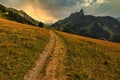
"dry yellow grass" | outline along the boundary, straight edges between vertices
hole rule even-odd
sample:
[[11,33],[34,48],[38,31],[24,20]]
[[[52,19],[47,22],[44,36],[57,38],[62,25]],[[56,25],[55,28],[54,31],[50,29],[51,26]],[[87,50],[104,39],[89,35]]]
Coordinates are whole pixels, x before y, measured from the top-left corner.
[[66,37],[70,37],[75,39],[84,41],[96,44],[100,45],[104,47],[107,47],[115,49],[120,50],[120,43],[117,43],[103,40],[96,39],[82,36],[71,34],[62,32],[58,32],[60,33],[66,36]]
[[114,43],[100,40],[84,37],[70,34],[61,32],[57,32],[61,37],[66,45],[67,49],[67,55],[66,62],[65,64],[67,68],[66,69],[65,75],[67,76],[67,80],[119,80],[120,78],[119,73],[120,75],[120,44],[118,43]]
[[[63,71],[63,67],[59,66],[59,71],[53,72],[56,73],[57,77],[59,77],[59,73],[61,76],[65,76],[65,79],[70,80],[119,80],[120,78],[119,73],[120,75],[120,43],[116,43],[100,40],[84,37],[66,33],[55,31],[54,31],[60,39],[56,38],[55,41],[58,41],[58,43],[62,43],[59,47],[56,42],[54,47],[52,47],[55,51],[52,52],[57,53],[62,52],[65,57],[64,58],[59,54],[54,54],[61,57],[57,58],[56,57],[56,56],[51,57],[51,59],[48,59],[48,63],[44,65],[44,66],[48,67],[44,69],[49,71],[49,69],[54,70],[52,67],[55,67],[51,64],[53,63],[55,64],[64,66],[65,69]],[[0,19],[0,80],[22,80],[25,74],[30,71],[38,59],[41,52],[42,52],[49,40],[49,30],[40,28],[33,26],[18,23],[2,19]],[[65,48],[63,50],[62,44]],[[51,61],[53,59],[56,61]],[[63,60],[58,60],[58,59],[62,59]],[[51,67],[48,66],[49,64]],[[56,49],[58,48],[59,50]]]
[[48,42],[49,40],[49,35],[48,30],[39,28],[34,26],[26,25],[15,22],[10,21],[2,19],[0,19],[0,80],[15,80],[13,79],[21,80],[23,78],[27,71],[31,69],[34,65],[36,61],[39,57],[40,53],[41,53]]

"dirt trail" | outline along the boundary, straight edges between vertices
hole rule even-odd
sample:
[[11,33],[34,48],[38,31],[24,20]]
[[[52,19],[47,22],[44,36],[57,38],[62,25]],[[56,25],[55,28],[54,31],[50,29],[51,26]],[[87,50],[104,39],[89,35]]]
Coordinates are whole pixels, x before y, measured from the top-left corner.
[[[29,74],[24,77],[25,80],[65,80],[66,78],[64,75],[64,71],[65,67],[64,65],[66,54],[66,49],[63,42],[62,41],[58,35],[51,31],[50,32],[50,40],[44,51],[41,53],[40,57],[35,66],[29,73]],[[42,72],[43,70],[44,72],[44,73]]]

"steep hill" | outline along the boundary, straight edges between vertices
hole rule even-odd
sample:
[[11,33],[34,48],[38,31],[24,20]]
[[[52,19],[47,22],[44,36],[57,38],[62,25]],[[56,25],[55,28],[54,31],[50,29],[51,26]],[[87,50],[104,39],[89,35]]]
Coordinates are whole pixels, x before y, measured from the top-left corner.
[[51,27],[58,30],[70,33],[81,35],[95,38],[107,40],[112,41],[120,42],[120,22],[117,20],[109,16],[101,17],[97,17],[90,15],[84,15],[83,9],[79,12],[73,13],[68,17],[63,20],[61,20],[52,25]]
[[61,32],[44,29],[37,27],[33,27],[29,25],[22,24],[2,19],[0,19],[0,80],[119,80],[120,78],[119,74],[120,72],[120,66],[119,68],[120,62],[120,44],[118,43],[114,43],[106,41],[98,40],[90,38],[79,36]]
[[[28,14],[21,10],[20,11],[13,8],[8,8],[0,4],[0,18],[8,19],[9,20],[16,21],[22,23],[28,24],[36,26],[39,26],[39,21],[36,20],[29,16]],[[41,22],[40,22],[40,23],[44,24]]]

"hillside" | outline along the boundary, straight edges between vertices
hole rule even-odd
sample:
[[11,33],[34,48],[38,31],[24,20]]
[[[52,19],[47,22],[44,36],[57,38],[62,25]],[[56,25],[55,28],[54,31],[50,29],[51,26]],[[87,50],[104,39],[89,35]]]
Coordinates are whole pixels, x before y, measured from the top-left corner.
[[120,22],[120,18],[116,18],[119,22]]
[[[14,21],[26,24],[34,25],[35,26],[39,26],[39,21],[36,20],[31,17],[26,13],[22,10],[18,10],[13,8],[9,8],[4,6],[0,4],[0,18],[2,18]],[[44,24],[41,22],[40,22],[40,23]]]
[[120,62],[120,44],[110,42],[88,38],[80,36],[70,34],[66,33],[58,32],[57,33],[63,40],[67,48],[66,60],[65,65],[66,65],[65,74],[67,76],[66,80],[118,80],[120,79],[119,72],[120,74],[120,69],[119,64],[120,66],[119,60]]
[[97,17],[90,15],[85,15],[83,9],[79,12],[73,13],[68,17],[64,19],[57,22],[51,26],[54,29],[59,30],[65,32],[76,34],[84,36],[86,36],[94,38],[106,40],[111,41],[120,42],[120,22],[112,17],[108,16],[101,17]]
[[44,29],[36,27],[32,27],[29,25],[22,24],[2,19],[0,19],[0,63],[0,79],[3,80],[104,80],[119,80],[120,78],[119,74],[120,72],[120,66],[119,68],[120,62],[120,44],[118,43],[114,43],[106,41],[98,40],[90,38],[75,35],[56,31]]
[[16,79],[18,80],[22,80],[23,76],[25,75],[26,71],[30,70],[34,65],[36,60],[39,58],[40,53],[41,53],[48,42],[49,39],[48,30],[39,28],[38,27],[34,27],[29,25],[26,25],[10,21],[6,20],[0,18],[0,80],[12,80]]

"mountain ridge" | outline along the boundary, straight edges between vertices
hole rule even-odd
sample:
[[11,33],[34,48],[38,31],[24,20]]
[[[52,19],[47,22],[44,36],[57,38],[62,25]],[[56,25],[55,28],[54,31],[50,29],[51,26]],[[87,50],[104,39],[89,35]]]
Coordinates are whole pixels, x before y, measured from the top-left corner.
[[80,12],[73,13],[68,17],[64,19],[57,22],[51,26],[54,29],[59,30],[65,32],[76,34],[80,35],[94,38],[107,40],[111,41],[120,42],[119,39],[120,39],[119,34],[120,36],[120,22],[114,18],[109,16],[104,16],[102,17],[98,16],[98,17],[91,15],[84,15],[83,9],[81,9]]
[[120,18],[116,18],[119,22],[120,22]]
[[3,18],[10,20],[15,21],[22,23],[28,24],[36,26],[39,26],[39,23],[43,24],[43,23],[38,21],[34,19],[25,12],[22,10],[18,10],[14,8],[10,8],[3,6],[5,5],[0,4],[0,14],[1,16],[0,17]]

